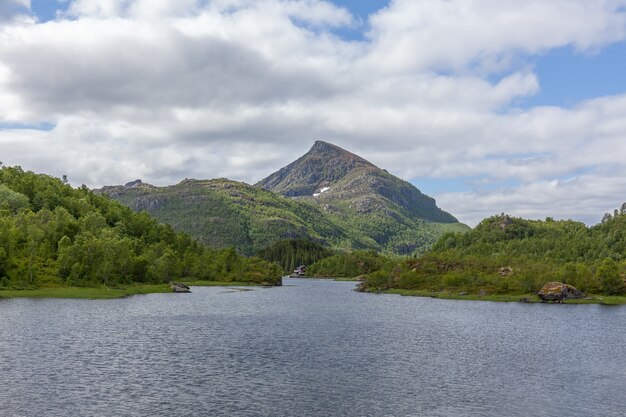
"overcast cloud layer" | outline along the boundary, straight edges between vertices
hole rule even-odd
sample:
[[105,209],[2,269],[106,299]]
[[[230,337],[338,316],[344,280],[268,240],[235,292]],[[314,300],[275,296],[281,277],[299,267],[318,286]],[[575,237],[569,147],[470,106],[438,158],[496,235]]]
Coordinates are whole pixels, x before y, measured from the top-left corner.
[[566,108],[552,107],[518,108],[519,99],[537,94],[542,87],[529,58],[569,45],[582,52],[593,52],[626,38],[626,0],[421,0],[395,0],[368,19],[363,40],[348,40],[335,34],[342,28],[358,28],[362,23],[345,10],[325,1],[235,0],[74,0],[56,20],[42,23],[29,13],[28,0],[0,0],[0,161],[59,176],[66,173],[72,183],[93,186],[124,183],[137,177],[161,186],[189,178],[227,177],[254,183],[302,154],[318,139],[330,141],[359,154],[403,178],[467,179],[467,191],[438,194],[438,204],[472,226],[486,216],[501,212],[528,217],[573,218],[591,223],[626,200],[626,95],[601,97]]

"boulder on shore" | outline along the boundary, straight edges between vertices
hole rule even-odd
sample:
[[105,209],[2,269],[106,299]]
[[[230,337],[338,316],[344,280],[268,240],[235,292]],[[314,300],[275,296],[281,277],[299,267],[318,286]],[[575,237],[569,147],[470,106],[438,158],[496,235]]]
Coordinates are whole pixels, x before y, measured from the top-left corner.
[[169,285],[173,292],[178,293],[190,293],[190,287],[184,284],[171,281],[170,280]]
[[541,289],[537,294],[543,302],[551,301],[556,302],[561,302],[566,299],[580,299],[585,297],[585,294],[580,291],[574,287],[570,285],[564,283],[556,282],[547,282]]

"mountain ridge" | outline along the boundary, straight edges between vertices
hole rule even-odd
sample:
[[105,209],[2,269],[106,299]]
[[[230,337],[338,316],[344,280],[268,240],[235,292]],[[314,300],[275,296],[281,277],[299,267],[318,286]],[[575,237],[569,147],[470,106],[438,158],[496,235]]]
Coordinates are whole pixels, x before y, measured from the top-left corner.
[[136,179],[124,185],[103,187],[98,192],[109,196],[137,211],[146,211],[162,221],[197,238],[200,242],[217,247],[235,246],[242,253],[250,255],[279,240],[287,238],[304,238],[342,250],[357,249],[371,249],[390,253],[409,254],[421,252],[432,245],[439,236],[448,231],[462,231],[470,228],[459,223],[453,216],[437,207],[434,199],[423,194],[411,184],[392,175],[359,156],[327,142],[317,141],[306,154],[254,185],[225,179],[200,180],[186,179],[174,185],[159,188]]

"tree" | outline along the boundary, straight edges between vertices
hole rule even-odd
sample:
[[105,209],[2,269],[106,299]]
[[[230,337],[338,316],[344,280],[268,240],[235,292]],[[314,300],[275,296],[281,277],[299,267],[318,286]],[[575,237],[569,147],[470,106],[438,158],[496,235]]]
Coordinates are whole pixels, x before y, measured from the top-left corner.
[[181,276],[181,268],[178,259],[173,251],[168,248],[163,255],[155,261],[154,265],[150,268],[149,273],[154,282],[165,283],[171,280],[178,280]]
[[36,278],[36,272],[37,268],[35,267],[38,255],[39,249],[44,237],[43,231],[36,225],[30,225],[28,228],[27,250],[28,256],[28,283],[31,285],[35,284]]
[[0,282],[5,275],[8,269],[8,257],[4,248],[0,247]]
[[572,284],[576,282],[577,276],[577,272],[576,265],[572,262],[568,263],[563,267],[562,272],[561,282],[568,284]]
[[605,258],[597,271],[597,277],[599,281],[602,292],[609,295],[620,294],[623,289],[623,281],[619,273],[619,268],[617,262],[610,258]]
[[16,212],[21,209],[29,207],[29,201],[28,197],[20,193],[16,192],[12,190],[4,184],[0,184],[0,208],[5,208],[11,210],[12,212]]

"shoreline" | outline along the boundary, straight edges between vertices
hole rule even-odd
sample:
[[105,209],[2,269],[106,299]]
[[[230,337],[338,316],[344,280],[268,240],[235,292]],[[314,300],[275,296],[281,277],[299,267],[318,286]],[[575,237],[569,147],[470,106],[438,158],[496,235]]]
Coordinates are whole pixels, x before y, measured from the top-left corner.
[[[424,290],[390,289],[379,291],[372,289],[367,289],[362,292],[374,294],[390,294],[394,295],[433,298],[447,300],[489,301],[492,302],[520,302],[534,304],[554,304],[552,303],[544,303],[537,295],[532,293],[520,294],[490,294],[486,295],[470,294],[461,294],[447,291],[439,292]],[[588,295],[593,299],[576,299],[564,300],[562,304],[586,304],[609,305],[626,305],[626,296],[612,296],[593,294]],[[528,301],[520,301],[525,298]]]
[[[78,299],[101,300],[119,299],[137,295],[163,293],[173,293],[168,284],[147,284],[145,285],[131,285],[123,287],[46,287],[34,289],[15,289],[8,290],[0,289],[0,300],[6,299],[23,298],[41,299],[45,298],[64,299]],[[195,281],[179,281],[190,286],[262,286],[262,284],[246,282],[226,281],[204,281],[199,280]]]
[[[163,293],[172,293],[168,284],[147,284],[145,285],[131,285],[123,287],[48,287],[33,289],[4,290],[0,289],[0,301],[4,299],[24,298],[41,299],[45,298],[64,299],[78,299],[101,300],[119,299],[137,295]],[[445,300],[463,300],[474,301],[507,302],[543,303],[536,294],[531,293],[521,294],[490,294],[486,295],[472,294],[461,294],[457,292],[445,291],[436,292],[425,290],[391,289],[379,291],[372,289],[367,289],[361,292],[373,294],[385,294],[416,297],[433,298]],[[590,294],[591,299],[580,299],[564,300],[563,304],[626,305],[626,296],[610,296]],[[193,281],[179,281],[192,287],[214,286],[227,287],[260,287],[264,284],[249,282],[227,281],[208,281],[197,280]],[[348,282],[359,282],[358,280],[347,278],[317,277],[299,277],[298,279],[321,279]]]

